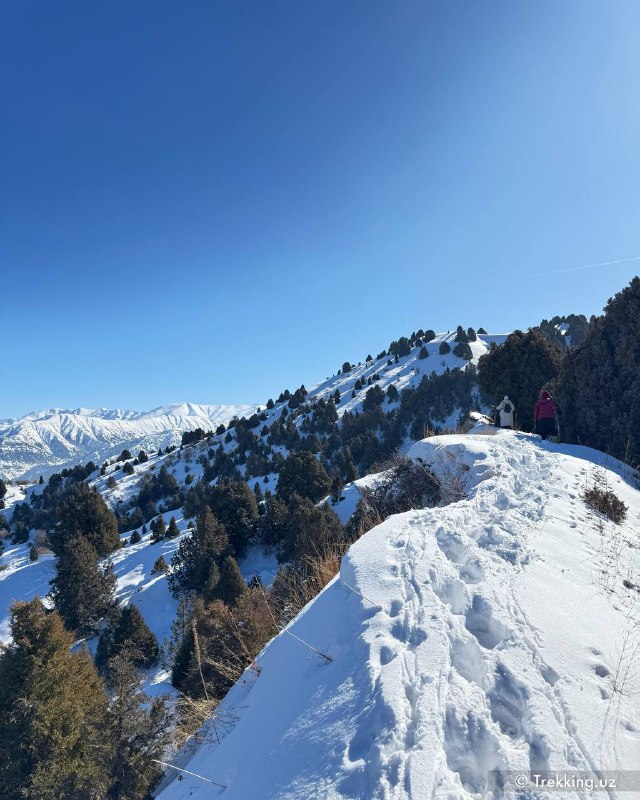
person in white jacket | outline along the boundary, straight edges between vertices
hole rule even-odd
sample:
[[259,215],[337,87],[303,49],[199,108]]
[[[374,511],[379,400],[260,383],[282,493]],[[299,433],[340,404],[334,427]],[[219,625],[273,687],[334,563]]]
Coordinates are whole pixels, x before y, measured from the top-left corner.
[[513,429],[514,419],[514,406],[506,394],[503,399],[496,409],[499,415],[499,428]]

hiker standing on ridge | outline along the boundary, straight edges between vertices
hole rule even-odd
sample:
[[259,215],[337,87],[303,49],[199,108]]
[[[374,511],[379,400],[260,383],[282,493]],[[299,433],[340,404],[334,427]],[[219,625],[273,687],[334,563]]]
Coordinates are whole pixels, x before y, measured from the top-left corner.
[[544,439],[556,436],[556,416],[561,414],[560,408],[555,402],[548,391],[542,390],[534,409],[534,431]]
[[506,394],[502,401],[496,408],[496,412],[498,412],[498,427],[505,429],[513,429],[514,419],[514,406]]

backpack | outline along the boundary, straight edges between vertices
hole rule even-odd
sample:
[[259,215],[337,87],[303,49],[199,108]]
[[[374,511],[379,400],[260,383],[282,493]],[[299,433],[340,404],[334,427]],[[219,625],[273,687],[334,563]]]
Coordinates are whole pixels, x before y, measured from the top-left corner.
[[506,414],[510,414],[511,413],[513,409],[511,404],[510,403],[506,403],[503,409],[503,410]]

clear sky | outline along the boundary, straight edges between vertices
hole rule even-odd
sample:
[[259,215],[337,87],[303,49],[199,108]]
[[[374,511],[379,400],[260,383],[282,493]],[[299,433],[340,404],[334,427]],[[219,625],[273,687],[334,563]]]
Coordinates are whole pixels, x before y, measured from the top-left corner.
[[286,387],[313,383],[418,327],[446,330],[460,323],[500,331],[529,326],[558,313],[594,313],[640,269],[640,260],[544,276],[539,273],[640,256],[640,5],[636,0],[391,2],[387,0],[224,1],[5,0],[0,11],[0,331],[0,417],[16,416],[37,408],[91,406],[150,408],[166,402],[263,402]]

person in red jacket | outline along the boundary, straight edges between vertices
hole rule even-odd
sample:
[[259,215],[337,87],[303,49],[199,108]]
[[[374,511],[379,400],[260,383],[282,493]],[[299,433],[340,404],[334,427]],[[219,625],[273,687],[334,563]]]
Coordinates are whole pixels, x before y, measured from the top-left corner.
[[561,414],[559,406],[555,402],[548,391],[542,390],[535,406],[534,411],[535,432],[545,439],[556,435],[556,417]]

